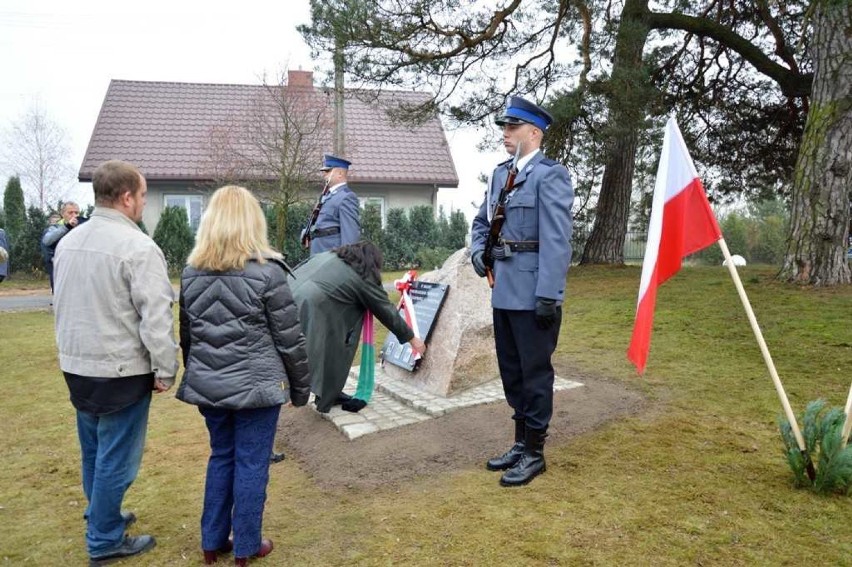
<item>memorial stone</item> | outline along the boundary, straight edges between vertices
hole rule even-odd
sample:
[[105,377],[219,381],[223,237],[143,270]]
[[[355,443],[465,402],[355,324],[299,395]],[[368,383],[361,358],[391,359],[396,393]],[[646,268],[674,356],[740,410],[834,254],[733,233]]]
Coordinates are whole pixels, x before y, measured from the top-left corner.
[[413,372],[389,363],[384,364],[384,374],[390,379],[404,381],[431,393],[445,397],[495,379],[499,377],[494,347],[492,313],[490,302],[490,289],[485,280],[476,275],[470,263],[470,250],[464,247],[451,255],[440,269],[417,276],[417,281],[430,282],[448,287],[444,301],[427,342],[428,349],[423,359]]

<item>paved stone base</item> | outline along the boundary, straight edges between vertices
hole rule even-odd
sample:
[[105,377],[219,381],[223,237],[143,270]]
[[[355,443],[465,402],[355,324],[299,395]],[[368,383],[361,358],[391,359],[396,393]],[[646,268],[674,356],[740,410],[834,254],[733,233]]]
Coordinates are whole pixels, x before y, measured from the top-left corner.
[[[340,406],[333,406],[329,412],[321,415],[330,421],[350,440],[372,433],[415,423],[443,415],[457,409],[504,400],[502,385],[498,378],[484,384],[445,398],[420,390],[404,380],[391,379],[383,370],[382,366],[376,365],[375,390],[369,404],[358,413],[343,411]],[[353,366],[343,392],[354,394],[357,384],[359,368]],[[555,377],[554,391],[566,390],[582,386],[582,383]]]

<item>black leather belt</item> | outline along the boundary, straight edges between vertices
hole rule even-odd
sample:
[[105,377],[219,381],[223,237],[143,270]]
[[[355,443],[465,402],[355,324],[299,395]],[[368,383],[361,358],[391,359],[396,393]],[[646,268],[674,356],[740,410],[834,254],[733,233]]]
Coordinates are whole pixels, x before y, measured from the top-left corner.
[[335,235],[340,233],[340,227],[330,227],[332,228],[320,229],[316,229],[310,232],[311,238],[319,238],[327,236]]
[[509,247],[512,252],[538,252],[539,248],[539,241],[502,241],[502,243]]

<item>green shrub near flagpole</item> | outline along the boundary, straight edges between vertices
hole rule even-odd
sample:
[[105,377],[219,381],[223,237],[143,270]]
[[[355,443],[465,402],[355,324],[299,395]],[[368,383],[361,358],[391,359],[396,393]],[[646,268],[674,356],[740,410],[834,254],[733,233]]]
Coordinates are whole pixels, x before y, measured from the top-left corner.
[[785,445],[785,452],[788,463],[794,474],[794,483],[796,487],[808,488],[819,494],[841,493],[852,494],[852,446],[847,446],[848,440],[843,431],[846,420],[846,413],[840,407],[827,409],[825,400],[816,400],[809,403],[801,418],[807,455],[815,465],[816,471],[815,477],[812,482],[808,477],[804,455],[800,450],[789,421],[779,416],[779,426]]

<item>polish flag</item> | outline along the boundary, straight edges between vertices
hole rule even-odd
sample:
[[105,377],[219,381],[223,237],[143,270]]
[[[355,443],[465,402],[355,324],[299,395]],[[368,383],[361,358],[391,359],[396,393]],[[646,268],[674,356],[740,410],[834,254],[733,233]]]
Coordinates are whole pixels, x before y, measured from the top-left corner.
[[647,245],[645,252],[634,327],[627,354],[641,375],[644,371],[649,350],[653,321],[657,288],[680,270],[683,258],[713,244],[721,238],[721,232],[673,115],[667,124],[653,198]]

